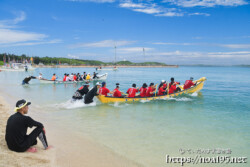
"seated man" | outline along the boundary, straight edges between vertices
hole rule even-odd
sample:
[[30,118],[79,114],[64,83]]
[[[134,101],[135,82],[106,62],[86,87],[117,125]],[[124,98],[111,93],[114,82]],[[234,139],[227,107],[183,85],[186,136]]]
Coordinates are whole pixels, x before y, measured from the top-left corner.
[[129,88],[127,91],[128,97],[134,98],[135,97],[137,92],[138,92],[139,88],[136,88],[136,84],[134,82],[132,85],[132,88]]
[[116,83],[116,87],[113,91],[113,97],[122,97],[122,93],[124,93],[119,90],[119,83]]
[[154,95],[156,87],[154,84],[155,83],[150,83],[149,87],[147,89],[146,93],[146,97],[150,97]]
[[99,74],[94,72],[93,75],[93,79],[98,79],[98,77],[97,74]]
[[186,80],[184,85],[183,88],[184,90],[189,88],[197,84],[193,82],[193,77],[190,77],[190,80]]
[[113,94],[113,92],[109,92],[111,91],[107,88],[106,87],[106,82],[102,82],[102,86],[99,90],[99,94],[101,95],[108,96],[108,93]]
[[[28,113],[28,107],[31,103],[24,100],[20,100],[16,102],[16,107],[15,109],[16,113],[10,116],[7,122],[5,139],[7,143],[8,148],[13,151],[20,152],[30,151],[31,152],[36,152],[36,149],[30,147],[37,144],[37,142],[36,138],[38,137],[39,139],[42,143],[44,147],[44,149],[48,149],[49,147],[46,139],[44,126],[39,122],[34,121],[31,117],[27,116],[24,115]],[[28,135],[27,136],[27,131],[28,127],[32,128],[33,126],[37,127]]]
[[54,73],[51,79],[53,81],[54,81],[58,78],[56,78],[56,74]]
[[170,94],[175,93],[181,91],[181,89],[175,85],[179,85],[181,83],[179,82],[175,82],[173,77],[172,76],[171,81],[169,84],[169,92],[168,93]]
[[87,82],[75,92],[73,96],[72,95],[73,100],[79,100],[83,99],[83,96],[87,94],[89,90],[88,87],[89,87],[89,83]]

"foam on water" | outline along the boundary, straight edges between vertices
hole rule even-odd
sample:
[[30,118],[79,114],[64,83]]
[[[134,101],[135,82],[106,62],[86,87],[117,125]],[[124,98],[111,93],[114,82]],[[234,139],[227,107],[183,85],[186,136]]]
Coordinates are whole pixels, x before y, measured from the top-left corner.
[[97,105],[95,101],[93,103],[87,104],[84,103],[83,100],[77,100],[75,101],[69,100],[67,101],[62,103],[56,104],[55,104],[51,107],[55,107],[63,109],[73,109],[85,107],[92,107]]

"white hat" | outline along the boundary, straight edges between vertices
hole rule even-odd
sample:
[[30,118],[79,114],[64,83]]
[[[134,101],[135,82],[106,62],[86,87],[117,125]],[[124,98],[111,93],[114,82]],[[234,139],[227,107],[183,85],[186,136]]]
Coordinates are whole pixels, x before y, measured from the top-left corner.
[[163,83],[166,81],[164,80],[160,81]]
[[101,84],[98,82],[95,84],[100,86]]

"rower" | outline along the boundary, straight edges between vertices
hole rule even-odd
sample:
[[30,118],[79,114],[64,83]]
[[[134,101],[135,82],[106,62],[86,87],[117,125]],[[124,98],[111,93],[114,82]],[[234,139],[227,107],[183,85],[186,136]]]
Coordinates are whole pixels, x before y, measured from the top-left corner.
[[64,75],[63,82],[65,82],[67,77],[67,76],[66,72]]
[[39,73],[38,79],[43,79],[42,74],[43,73]]
[[193,77],[190,77],[190,80],[186,80],[183,88],[184,90],[189,88],[197,84],[195,83],[197,82],[193,82]]
[[69,78],[69,74],[67,74],[66,79],[66,81],[71,81],[70,76]]
[[113,97],[121,97],[123,92],[122,93],[119,89],[119,85],[121,84],[117,83],[116,82],[116,87],[113,91]]
[[169,94],[170,94],[177,92],[182,90],[178,87],[175,86],[181,83],[179,82],[175,82],[173,77],[172,76],[171,81],[169,84]]
[[90,73],[88,73],[87,77],[86,75],[86,80],[90,80],[91,78]]
[[73,100],[79,100],[83,99],[83,96],[87,94],[89,91],[89,82],[85,82],[87,83],[83,84],[83,86],[82,86],[76,91],[72,97]]
[[85,71],[83,74],[83,80],[86,80],[86,76],[87,76]]
[[109,96],[107,95],[108,93],[113,94],[113,92],[109,92],[111,91],[107,88],[106,87],[106,82],[102,82],[102,86],[99,90],[99,93],[100,95]]
[[55,81],[57,78],[55,73],[54,73],[51,79],[53,81]]
[[127,90],[128,96],[129,97],[133,98],[134,96],[135,98],[136,93],[137,93],[139,88],[136,88],[136,84],[134,82],[132,85],[132,88],[130,88]]
[[98,90],[100,88],[101,84],[98,82],[97,82],[95,87],[92,88],[84,97],[84,103],[87,104],[94,102],[93,101],[94,96],[95,96],[99,95]]
[[147,89],[146,93],[146,97],[151,97],[154,93],[156,88],[154,84],[155,83],[150,83],[149,87]]
[[146,95],[147,88],[147,84],[145,83],[143,83],[143,84],[139,91],[140,91],[140,95],[141,97],[145,97]]
[[29,81],[32,79],[36,79],[36,77],[32,76],[31,76],[24,78],[24,80],[22,81],[22,85],[29,84]]
[[166,90],[163,85],[163,83],[158,90],[158,94],[156,95],[164,95]]
[[98,79],[97,75],[98,74],[94,72],[93,75],[93,79]]

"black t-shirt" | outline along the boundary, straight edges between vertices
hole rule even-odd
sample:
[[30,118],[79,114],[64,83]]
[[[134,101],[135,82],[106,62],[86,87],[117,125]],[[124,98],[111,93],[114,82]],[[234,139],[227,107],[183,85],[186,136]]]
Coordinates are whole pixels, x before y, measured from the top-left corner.
[[28,127],[32,128],[34,126],[43,128],[43,126],[40,122],[34,121],[31,117],[22,115],[22,114],[18,112],[9,117],[9,118],[7,122],[5,139],[7,143],[8,146],[11,150],[19,148],[22,148],[22,143],[23,145],[26,136],[27,130]]
[[98,89],[96,85],[95,87],[94,87],[86,94],[84,99],[86,103],[87,102],[91,102],[93,100],[94,96],[97,96],[98,95],[97,92]]

